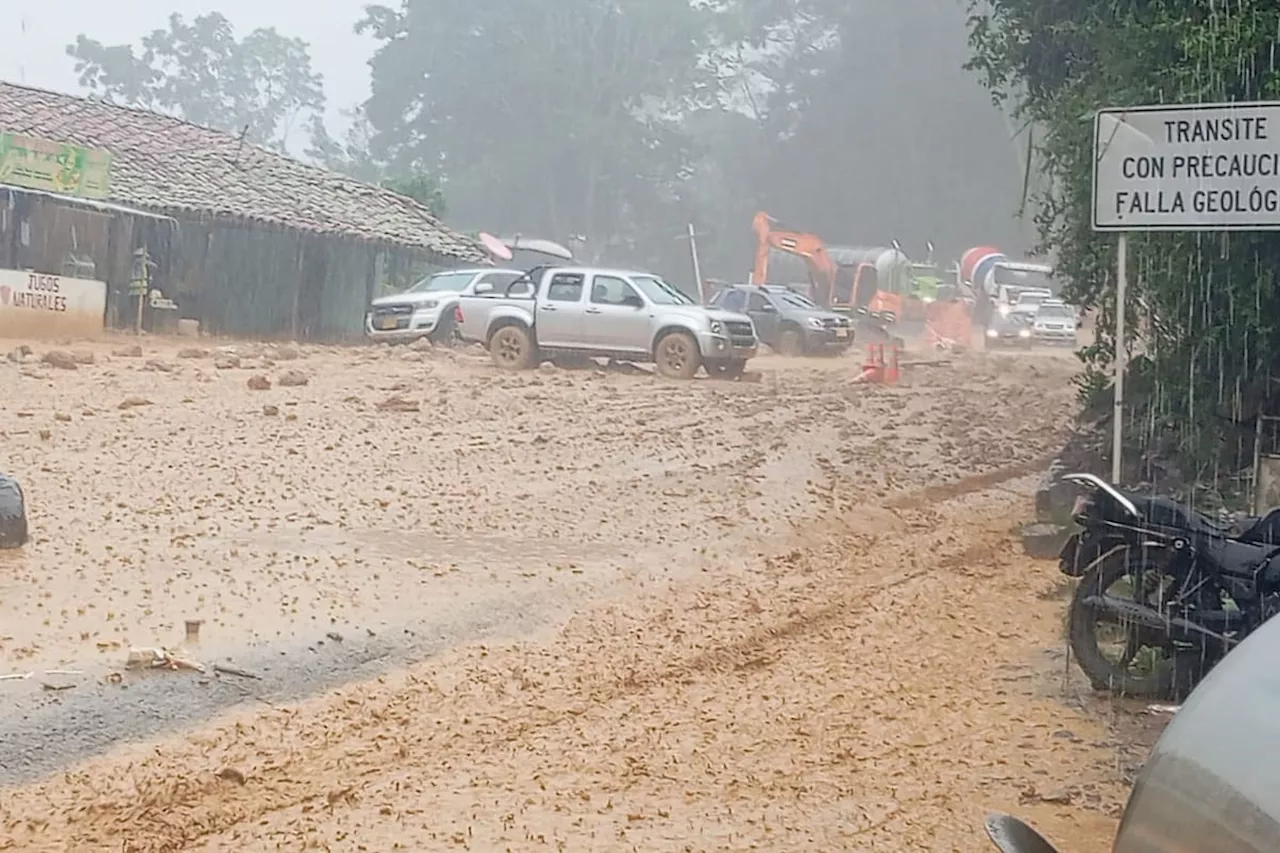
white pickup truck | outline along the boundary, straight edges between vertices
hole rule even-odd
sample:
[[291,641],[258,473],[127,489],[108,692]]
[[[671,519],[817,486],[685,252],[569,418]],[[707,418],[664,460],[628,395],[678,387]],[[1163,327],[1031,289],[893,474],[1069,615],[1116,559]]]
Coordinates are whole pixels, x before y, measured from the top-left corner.
[[656,275],[628,270],[582,267],[538,267],[500,290],[480,283],[474,295],[461,297],[455,310],[455,327],[462,340],[483,342],[498,367],[509,370],[530,369],[545,359],[565,354],[655,363],[659,373],[669,378],[690,379],[703,367],[711,377],[740,378],[748,360],[756,355],[759,342],[752,321],[747,315],[702,307]]
[[405,292],[373,299],[365,318],[365,333],[373,341],[403,342],[427,336],[433,343],[449,343],[453,335],[454,308],[460,296],[474,293],[477,286],[486,283],[493,287],[503,286],[523,276],[522,270],[486,268],[448,269],[423,278]]

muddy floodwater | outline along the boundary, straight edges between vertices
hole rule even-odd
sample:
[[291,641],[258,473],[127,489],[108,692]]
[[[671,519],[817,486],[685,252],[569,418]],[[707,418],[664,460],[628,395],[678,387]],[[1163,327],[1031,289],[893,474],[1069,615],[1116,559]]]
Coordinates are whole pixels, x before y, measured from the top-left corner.
[[[29,496],[33,541],[0,561],[0,746],[0,849],[104,851],[547,849],[609,850],[986,849],[978,821],[993,807],[1027,814],[1072,849],[1101,849],[1127,792],[1114,732],[1063,669],[1057,569],[1022,557],[1011,531],[1031,514],[1035,479],[1061,441],[1074,405],[1070,354],[973,354],[909,368],[897,387],[855,385],[860,358],[756,361],[754,381],[671,383],[635,371],[546,369],[503,375],[473,351],[239,345],[197,349],[169,340],[68,345],[46,364],[47,343],[0,363],[0,469],[20,478]],[[127,670],[130,649],[163,648],[205,670]]]

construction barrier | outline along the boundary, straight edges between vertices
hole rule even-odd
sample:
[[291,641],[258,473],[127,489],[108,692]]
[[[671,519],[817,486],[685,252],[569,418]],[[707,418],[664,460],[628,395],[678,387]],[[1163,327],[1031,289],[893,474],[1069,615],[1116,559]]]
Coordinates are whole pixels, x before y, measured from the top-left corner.
[[930,345],[937,349],[967,348],[972,346],[973,330],[973,320],[970,306],[962,300],[929,303],[926,308],[926,335]]
[[897,345],[876,343],[867,346],[867,360],[864,364],[862,374],[858,381],[876,384],[897,384],[900,380],[900,350]]

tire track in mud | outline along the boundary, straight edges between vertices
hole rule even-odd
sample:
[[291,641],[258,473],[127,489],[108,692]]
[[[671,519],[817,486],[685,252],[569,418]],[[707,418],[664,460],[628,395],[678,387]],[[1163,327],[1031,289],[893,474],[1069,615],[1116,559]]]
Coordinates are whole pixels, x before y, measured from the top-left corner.
[[[434,667],[437,681],[410,676],[385,688],[355,688],[336,695],[304,726],[298,713],[282,712],[244,721],[189,746],[162,750],[109,779],[98,778],[97,761],[62,781],[17,791],[0,809],[0,850],[106,849],[153,853],[177,851],[289,810],[338,809],[356,802],[363,779],[374,778],[391,764],[406,766],[465,763],[468,757],[506,749],[648,691],[768,670],[787,654],[787,647],[855,616],[884,617],[876,598],[937,576],[944,565],[993,561],[1009,545],[1007,515],[997,514],[956,537],[942,529],[922,538],[912,530],[883,533],[842,532],[820,545],[776,558],[763,585],[718,593],[703,589],[685,613],[668,604],[652,604],[640,615],[615,607],[575,620],[564,630],[576,676],[556,692],[548,674],[565,660],[546,651],[529,654],[534,662],[499,668],[485,649],[471,656],[467,677],[448,682],[443,665]],[[894,502],[898,516],[916,514],[1026,475],[1026,464],[903,495]],[[473,708],[463,725],[413,738],[410,734],[452,702]],[[870,578],[849,576],[873,552],[896,551],[894,563],[917,563],[905,572],[899,566]],[[688,639],[714,613],[715,642],[704,648]],[[901,808],[856,824],[868,833],[892,820]],[[244,786],[214,774],[231,766],[249,777]],[[512,703],[524,716],[515,724],[500,716]],[[832,565],[841,589],[828,590]],[[55,818],[31,820],[32,814],[48,814],[52,804]],[[552,688],[550,697],[536,696],[544,686]]]

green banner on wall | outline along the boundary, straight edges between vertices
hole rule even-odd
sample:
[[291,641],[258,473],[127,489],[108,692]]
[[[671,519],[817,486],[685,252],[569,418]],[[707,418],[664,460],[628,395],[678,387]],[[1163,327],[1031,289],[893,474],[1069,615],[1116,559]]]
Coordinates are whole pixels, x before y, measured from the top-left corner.
[[64,144],[16,133],[0,132],[0,182],[29,189],[100,200],[109,198],[111,154],[107,151]]

